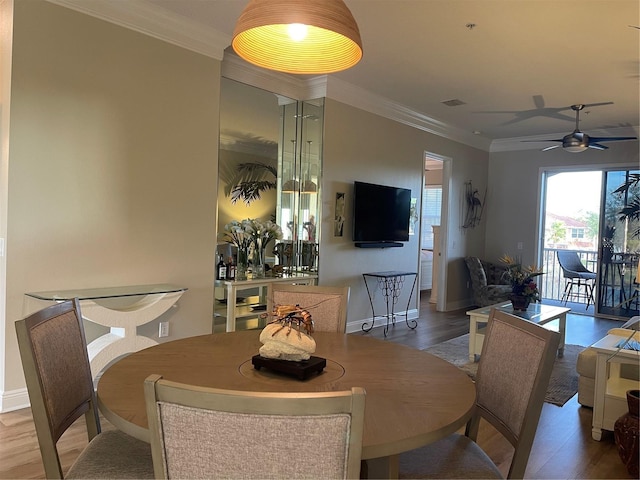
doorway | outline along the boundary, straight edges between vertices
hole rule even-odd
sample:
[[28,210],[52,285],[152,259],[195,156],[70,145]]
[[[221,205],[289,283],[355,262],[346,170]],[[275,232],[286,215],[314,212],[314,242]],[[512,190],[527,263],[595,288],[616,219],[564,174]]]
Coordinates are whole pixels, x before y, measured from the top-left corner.
[[446,249],[441,246],[446,245],[448,205],[449,180],[450,176],[450,159],[431,152],[424,152],[424,175],[422,197],[422,214],[420,224],[420,292],[421,301],[427,299],[430,304],[435,304],[436,310],[445,311],[446,287]]
[[[638,170],[622,169],[577,170],[543,171],[542,182],[542,203],[540,224],[539,249],[540,263],[545,273],[540,282],[541,295],[544,303],[566,305],[576,314],[598,315],[619,319],[625,319],[638,314],[640,306],[638,276],[638,264],[640,256],[640,235],[638,213],[640,185]],[[558,252],[575,253],[584,269],[590,272],[591,279],[578,281],[562,268],[558,261]]]

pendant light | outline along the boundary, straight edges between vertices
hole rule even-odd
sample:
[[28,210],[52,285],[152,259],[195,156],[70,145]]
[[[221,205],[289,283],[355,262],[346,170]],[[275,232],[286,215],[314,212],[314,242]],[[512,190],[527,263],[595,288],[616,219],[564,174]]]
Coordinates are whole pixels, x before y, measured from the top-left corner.
[[264,68],[294,74],[325,74],[344,70],[357,64],[362,57],[362,44],[358,27],[350,11],[342,0],[251,0],[240,15],[234,30],[232,44],[233,48],[238,55],[247,61]]
[[295,193],[299,191],[300,186],[298,181],[294,179],[290,179],[283,184],[282,191],[285,193]]

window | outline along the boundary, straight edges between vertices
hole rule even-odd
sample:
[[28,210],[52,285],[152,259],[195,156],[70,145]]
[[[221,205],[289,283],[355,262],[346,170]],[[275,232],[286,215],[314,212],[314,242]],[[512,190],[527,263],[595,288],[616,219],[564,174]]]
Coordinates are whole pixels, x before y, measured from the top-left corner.
[[434,244],[432,225],[440,226],[442,199],[442,186],[424,186],[422,204],[421,248],[426,249],[433,250]]
[[584,237],[584,229],[582,228],[571,228],[571,238],[574,239],[583,239]]

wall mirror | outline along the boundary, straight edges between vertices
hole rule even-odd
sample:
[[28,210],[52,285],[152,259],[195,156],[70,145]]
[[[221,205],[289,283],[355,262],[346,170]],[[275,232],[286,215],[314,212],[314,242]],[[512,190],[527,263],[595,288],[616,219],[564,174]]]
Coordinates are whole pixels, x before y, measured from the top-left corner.
[[[324,99],[305,101],[295,100],[226,78],[221,78],[218,207],[218,231],[222,232],[226,224],[233,220],[252,218],[275,221],[282,227],[283,239],[274,245],[270,245],[267,254],[267,265],[279,267],[274,270],[280,274],[292,274],[318,271],[320,225],[321,187],[322,143]],[[222,242],[217,249],[226,257],[231,254],[228,246]]]

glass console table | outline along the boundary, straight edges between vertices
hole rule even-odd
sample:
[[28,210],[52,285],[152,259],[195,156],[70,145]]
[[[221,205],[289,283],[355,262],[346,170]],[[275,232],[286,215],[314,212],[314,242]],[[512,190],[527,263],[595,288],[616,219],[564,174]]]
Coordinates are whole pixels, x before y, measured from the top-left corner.
[[92,375],[94,379],[108,363],[124,354],[133,352],[158,344],[155,340],[137,334],[137,327],[156,319],[175,304],[188,288],[169,284],[153,284],[115,287],[34,292],[25,294],[29,303],[24,308],[30,313],[45,307],[42,302],[55,303],[77,298],[80,302],[82,315],[84,320],[109,328],[109,332],[90,342],[87,346]]
[[[407,276],[413,276],[413,281],[406,308],[404,315],[407,326],[412,329],[417,328],[417,322],[414,318],[409,323],[408,314],[409,306],[414,292],[417,278],[417,272],[399,271],[385,271],[381,272],[362,273],[372,310],[372,318],[370,326],[367,327],[369,321],[362,324],[362,331],[369,332],[374,326],[376,318],[385,318],[384,336],[386,337],[388,330],[390,319],[393,325],[396,319],[395,306],[399,298]],[[386,304],[386,314],[376,314],[374,306],[373,297],[378,289],[381,291]],[[368,278],[376,280],[375,289],[371,290],[369,287]]]

